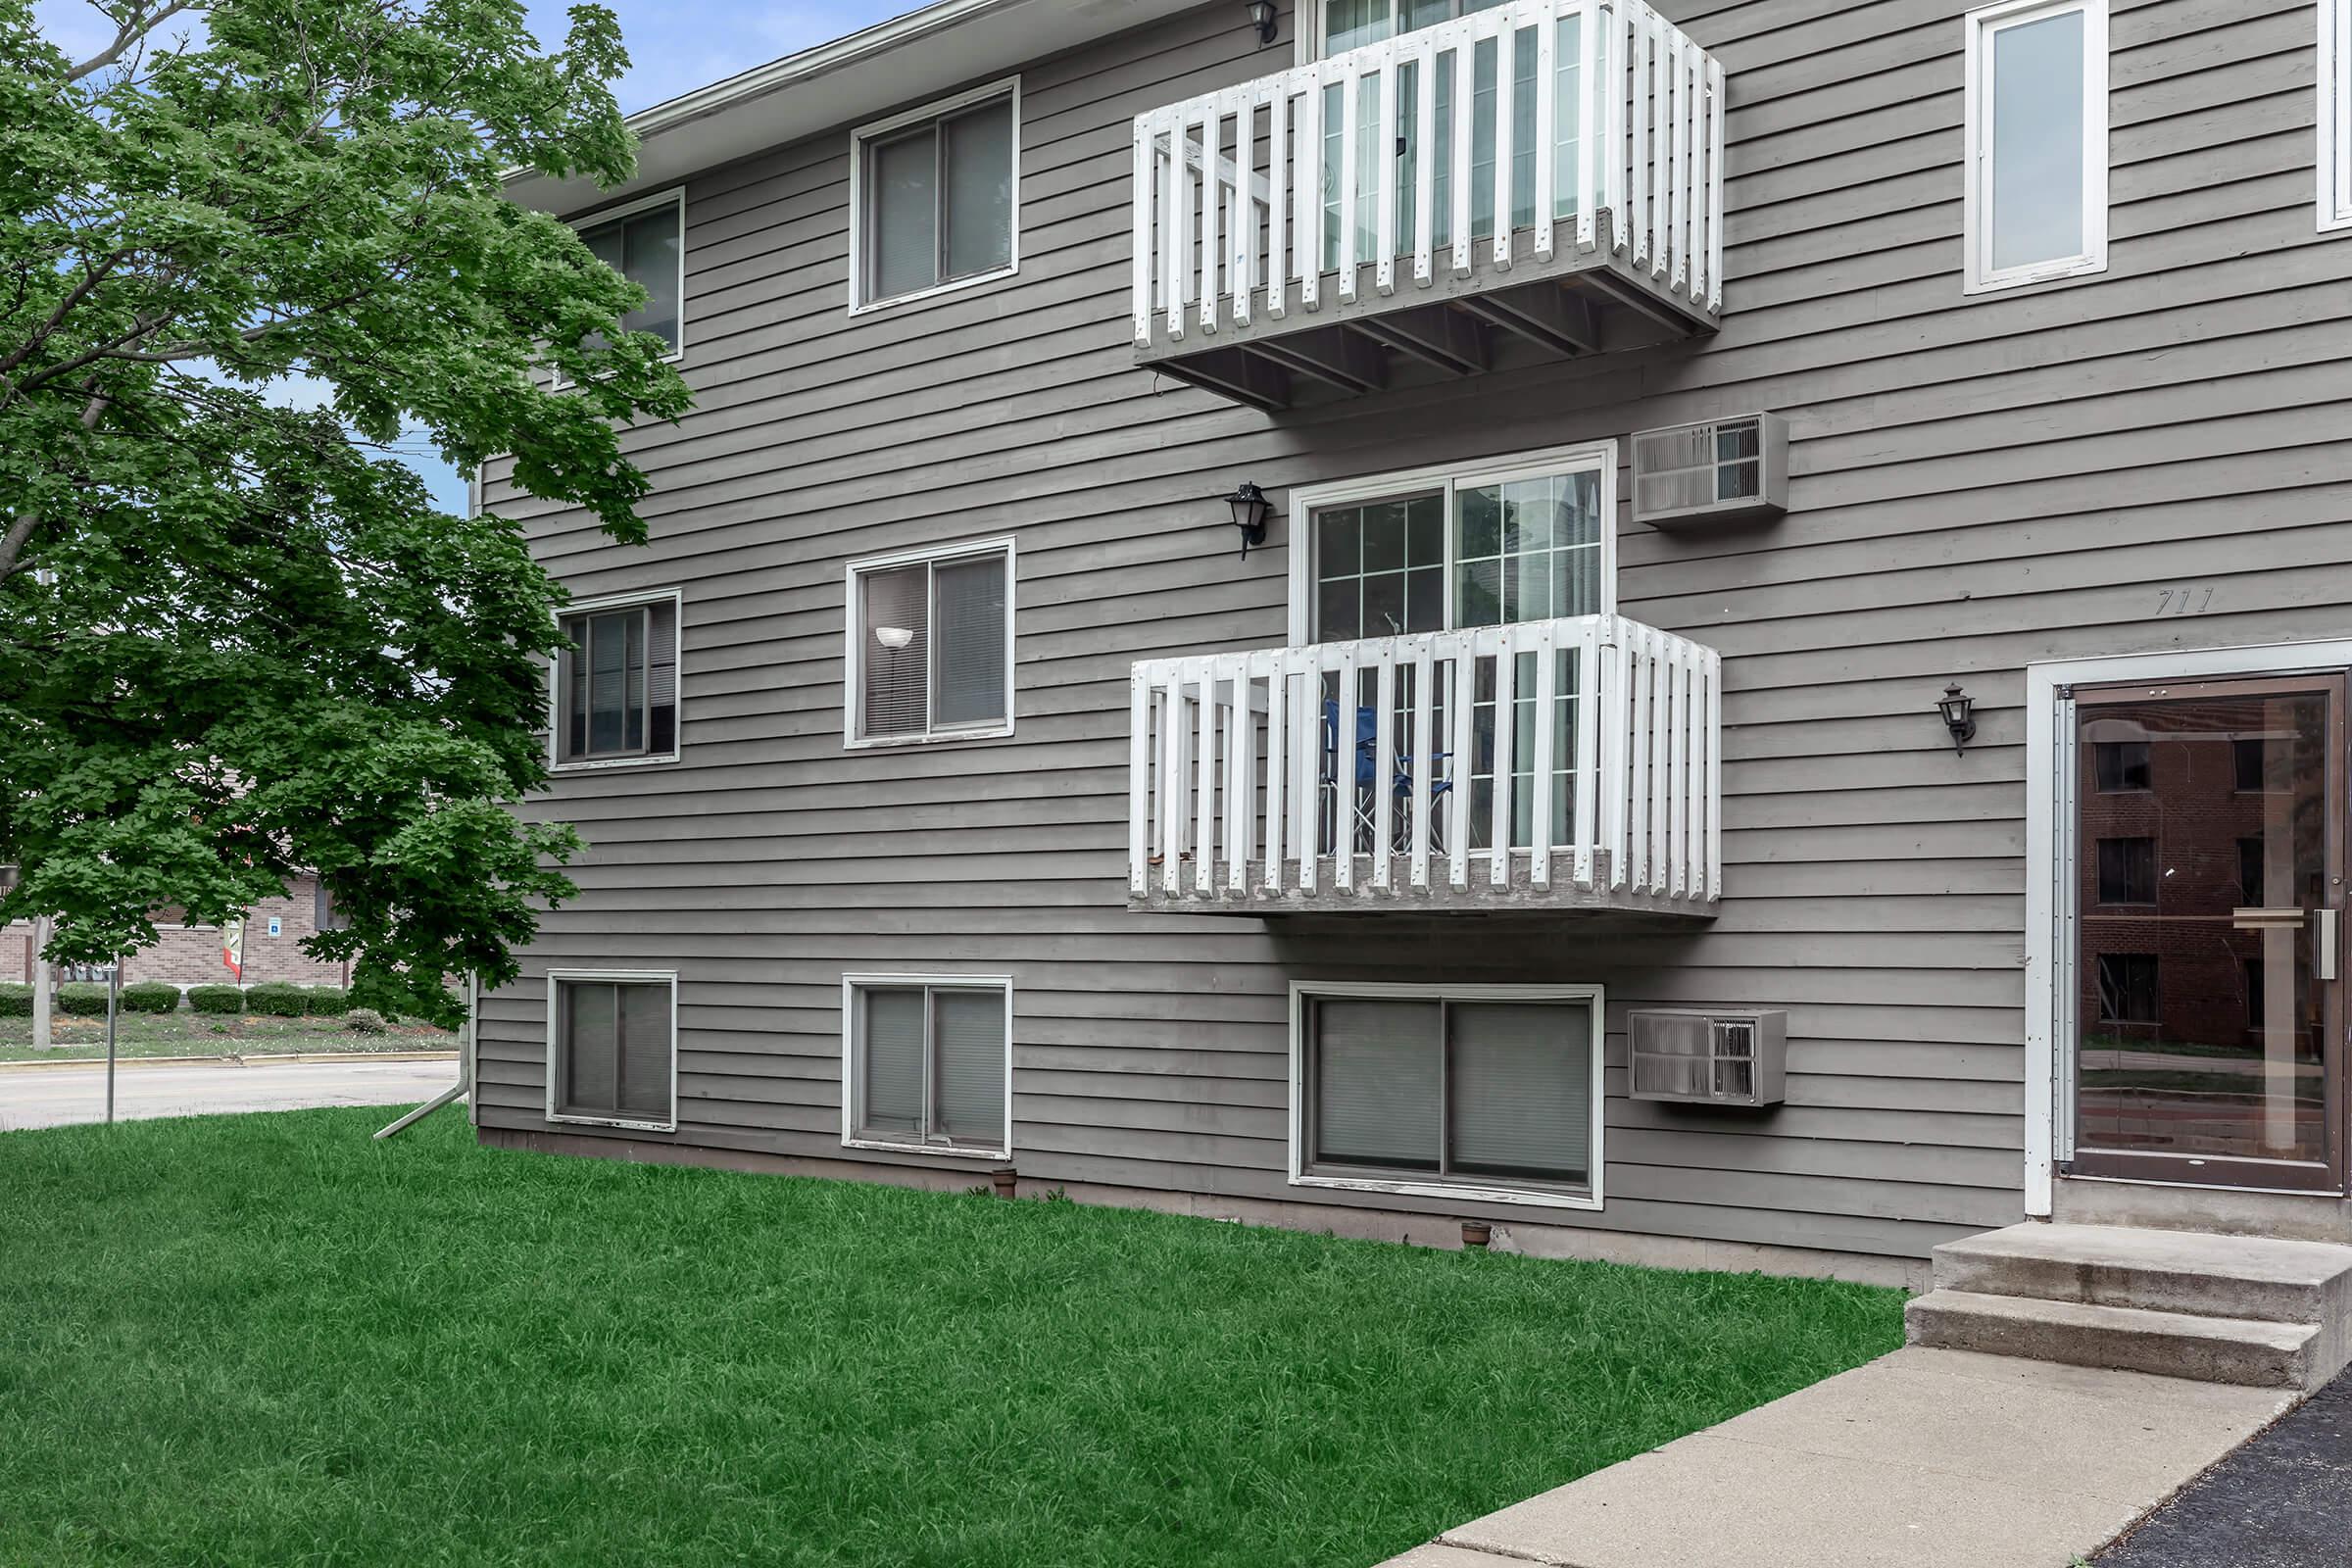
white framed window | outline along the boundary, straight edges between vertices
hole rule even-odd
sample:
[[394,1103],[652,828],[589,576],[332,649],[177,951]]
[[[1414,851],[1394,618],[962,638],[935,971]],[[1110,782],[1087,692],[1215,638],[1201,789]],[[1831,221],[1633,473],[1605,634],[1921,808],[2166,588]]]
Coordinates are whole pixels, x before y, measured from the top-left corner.
[[1597,1209],[1601,1203],[1604,992],[1596,985],[1431,986],[1295,982],[1291,999],[1291,1184]]
[[669,344],[668,360],[676,360],[684,354],[684,188],[680,187],[569,220],[591,252],[614,270],[647,289],[647,303],[621,317],[623,330],[654,333]]
[[673,1133],[676,1126],[676,975],[674,971],[556,969],[548,973],[547,1120]]
[[1614,440],[1448,467],[1391,473],[1298,489],[1290,497],[1293,527],[1306,530],[1290,551],[1291,642],[1297,645],[1615,612],[1617,453]]
[[854,747],[1005,737],[1013,732],[1012,686],[1015,544],[1008,536],[852,562],[846,572],[845,744]]
[[2318,226],[2321,232],[2352,230],[2352,0],[2318,0],[2318,96],[2319,198]]
[[573,646],[559,654],[552,670],[551,767],[557,771],[676,761],[679,757],[682,590],[671,588],[576,602],[560,612],[559,626]]
[[1969,168],[1964,200],[1964,292],[1987,292],[2103,271],[2107,266],[2108,64],[2106,0],[2005,0],[1965,16],[1965,120]]
[[851,974],[843,978],[843,1142],[845,1146],[973,1157],[1007,1158],[1010,1149],[1012,982],[1006,976]]
[[857,314],[1011,276],[1018,271],[1019,79],[1014,76],[853,131],[851,149],[850,311]]

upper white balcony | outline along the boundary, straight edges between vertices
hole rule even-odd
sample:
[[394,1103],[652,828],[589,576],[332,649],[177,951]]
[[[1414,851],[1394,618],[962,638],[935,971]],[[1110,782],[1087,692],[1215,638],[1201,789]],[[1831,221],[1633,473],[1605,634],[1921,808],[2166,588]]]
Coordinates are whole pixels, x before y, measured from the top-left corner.
[[1713,330],[1721,302],[1725,78],[1718,63],[1640,0],[1514,0],[1136,117],[1134,129],[1132,325],[1140,362],[1245,403],[1270,408],[1530,361],[1634,347]]

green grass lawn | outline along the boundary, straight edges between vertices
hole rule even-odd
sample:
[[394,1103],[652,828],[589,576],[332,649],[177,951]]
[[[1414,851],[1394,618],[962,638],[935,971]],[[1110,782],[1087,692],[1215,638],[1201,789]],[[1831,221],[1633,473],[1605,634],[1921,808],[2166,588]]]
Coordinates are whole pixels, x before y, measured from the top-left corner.
[[[398,1024],[382,1035],[362,1035],[347,1030],[339,1017],[224,1016],[198,1014],[184,1008],[172,1014],[118,1014],[118,1056],[218,1055],[321,1052],[356,1053],[453,1049],[456,1038],[448,1032],[421,1025]],[[31,1019],[0,1016],[0,1061],[105,1057],[105,1019],[54,1016],[52,1046],[45,1052],[33,1048]]]
[[0,1133],[0,1564],[911,1565],[915,1568],[1364,1567],[1472,1516],[1621,1459],[1895,1348],[1901,1338],[1900,1294],[1869,1287],[1436,1251],[1095,1207],[485,1151],[447,1113],[385,1146],[367,1141],[386,1112],[368,1108]]

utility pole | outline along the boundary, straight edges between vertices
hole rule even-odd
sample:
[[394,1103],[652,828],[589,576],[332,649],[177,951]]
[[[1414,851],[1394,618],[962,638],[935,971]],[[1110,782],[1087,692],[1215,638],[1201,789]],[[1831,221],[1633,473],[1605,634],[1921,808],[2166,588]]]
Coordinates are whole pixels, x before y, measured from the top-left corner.
[[51,936],[51,922],[47,916],[36,916],[33,923],[33,1047],[38,1052],[46,1052],[51,1046],[51,1025],[53,1002],[52,970],[46,952]]

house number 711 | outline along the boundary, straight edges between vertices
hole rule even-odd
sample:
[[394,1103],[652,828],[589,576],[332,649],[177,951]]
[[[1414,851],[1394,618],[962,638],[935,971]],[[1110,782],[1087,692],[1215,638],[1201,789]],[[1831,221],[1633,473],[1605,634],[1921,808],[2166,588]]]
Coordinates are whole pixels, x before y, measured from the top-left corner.
[[2211,585],[2193,585],[2160,590],[2159,615],[2202,613],[2210,610],[2217,590]]

